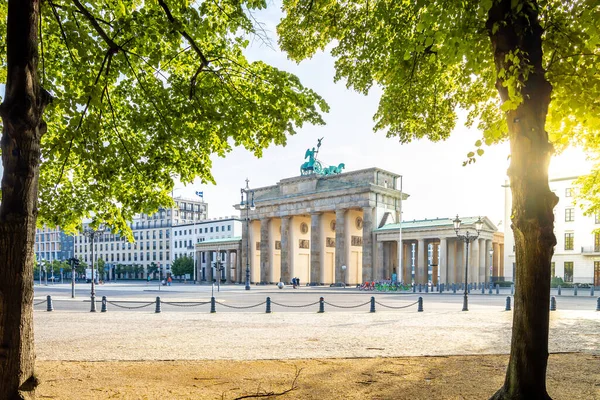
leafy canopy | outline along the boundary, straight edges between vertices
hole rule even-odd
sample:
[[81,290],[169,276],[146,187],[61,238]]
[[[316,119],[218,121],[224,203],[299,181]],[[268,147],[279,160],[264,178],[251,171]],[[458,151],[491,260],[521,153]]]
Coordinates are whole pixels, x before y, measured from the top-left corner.
[[181,276],[187,274],[193,274],[193,259],[188,256],[182,256],[173,261],[171,268],[171,272],[176,276]]
[[[210,171],[212,154],[223,156],[235,146],[243,146],[258,157],[269,144],[285,145],[287,135],[292,135],[305,123],[322,124],[321,112],[327,111],[327,105],[316,93],[302,85],[297,77],[259,61],[249,62],[244,55],[250,39],[258,34],[253,24],[252,11],[266,7],[266,0],[220,0],[189,2],[185,0],[142,1],[138,0],[55,0],[41,3],[39,66],[42,86],[55,98],[45,113],[49,130],[42,140],[42,159],[39,197],[40,221],[72,230],[87,216],[105,222],[115,230],[131,235],[126,223],[137,212],[154,212],[159,206],[172,204],[169,195],[175,177],[188,184],[198,177],[204,182],[215,182]],[[2,1],[0,8],[1,34],[6,35],[7,3]],[[6,47],[0,48],[0,78],[6,79]]]
[[[483,154],[483,146],[505,140],[508,130],[504,112],[516,109],[522,100],[520,89],[530,70],[527,55],[517,49],[506,55],[505,66],[496,68],[489,33],[495,33],[501,25],[486,26],[493,0],[476,1],[398,0],[283,0],[285,17],[278,26],[281,46],[293,60],[299,61],[311,57],[316,51],[331,47],[331,53],[336,60],[336,81],[345,79],[348,87],[366,94],[375,84],[384,90],[375,117],[375,130],[385,130],[388,137],[398,137],[402,143],[425,137],[433,141],[446,139],[455,126],[457,109],[468,110],[467,126],[477,125],[484,137],[475,144],[476,150],[468,154],[470,163]],[[542,45],[546,77],[553,86],[552,98],[546,126],[551,140],[559,150],[570,143],[580,144],[597,153],[600,146],[600,77],[599,73],[600,51],[600,3],[596,0],[542,0],[529,2],[538,7],[540,22],[543,28]],[[524,2],[514,0],[508,18],[517,18],[522,12]],[[509,98],[502,102],[498,96],[497,83],[508,89]]]

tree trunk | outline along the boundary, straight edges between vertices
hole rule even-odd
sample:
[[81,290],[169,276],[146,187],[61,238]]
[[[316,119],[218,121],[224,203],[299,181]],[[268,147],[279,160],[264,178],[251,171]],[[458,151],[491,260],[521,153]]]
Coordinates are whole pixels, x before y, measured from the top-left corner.
[[[511,146],[511,163],[508,171],[512,194],[512,225],[516,248],[515,301],[510,358],[504,385],[491,399],[549,399],[546,389],[546,373],[548,353],[550,283],[550,265],[556,240],[553,230],[554,220],[553,209],[559,199],[548,188],[548,166],[554,147],[549,143],[545,125],[552,87],[545,77],[545,72],[542,66],[542,30],[538,21],[537,5],[521,1],[522,9],[520,14],[511,9],[511,0],[495,2],[489,13],[487,28],[491,38],[497,72],[508,71],[511,65],[519,67],[524,65],[523,60],[526,54],[531,69],[518,77],[524,83],[520,91],[524,100],[516,109],[506,112]],[[498,78],[497,87],[503,102],[509,99],[508,89],[502,85],[503,78]],[[506,57],[508,53],[513,54],[519,49],[520,66]]]
[[20,399],[33,397],[37,381],[34,375],[33,294],[33,276],[34,246],[37,212],[37,198],[40,156],[40,141],[46,127],[42,119],[43,110],[51,97],[40,87],[37,72],[37,44],[40,1],[9,0],[7,27],[7,80],[4,101],[0,107],[0,114],[3,120],[3,132],[1,141],[2,159],[4,170],[2,181],[2,201],[0,207],[0,399]]

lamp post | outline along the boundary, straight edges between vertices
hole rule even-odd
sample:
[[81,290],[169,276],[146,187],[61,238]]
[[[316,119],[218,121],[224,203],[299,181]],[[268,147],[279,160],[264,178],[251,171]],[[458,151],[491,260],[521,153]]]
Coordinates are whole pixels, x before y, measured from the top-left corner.
[[[250,179],[246,178],[246,187],[241,189],[241,201],[239,206],[240,210],[246,210],[246,219],[245,217],[246,225],[247,242],[246,245],[246,267],[245,286],[245,290],[250,290],[250,277],[249,260],[250,256],[249,249],[249,241],[250,237],[249,226],[249,212],[250,210],[254,211],[256,208],[254,202],[254,191],[251,191],[249,187],[249,180]],[[245,200],[243,199],[245,194]]]
[[95,277],[94,264],[95,266],[94,259],[94,244],[95,238],[99,235],[103,234],[105,229],[104,226],[99,226],[96,230],[89,228],[85,229],[83,234],[91,240],[91,268],[92,272],[91,283],[91,307],[90,312],[96,312],[95,293]]
[[465,275],[465,279],[464,298],[462,311],[468,311],[468,272],[469,250],[469,244],[478,238],[481,230],[483,226],[483,222],[479,216],[478,220],[475,223],[476,236],[470,234],[468,229],[464,235],[459,234],[459,230],[461,223],[461,221],[457,215],[455,220],[453,220],[454,228],[458,239],[466,243],[466,254]]

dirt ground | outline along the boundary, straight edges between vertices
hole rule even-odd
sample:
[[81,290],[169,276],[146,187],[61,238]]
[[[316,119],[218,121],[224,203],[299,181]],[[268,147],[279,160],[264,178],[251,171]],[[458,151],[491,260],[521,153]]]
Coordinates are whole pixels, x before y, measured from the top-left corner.
[[[44,399],[224,399],[259,398],[320,399],[487,399],[502,385],[508,359],[507,355],[483,355],[476,356],[403,357],[397,358],[310,359],[243,361],[218,360],[212,361],[122,361],[100,362],[60,361],[37,361],[36,367],[41,383],[37,391],[37,398]],[[600,356],[582,353],[550,354],[547,380],[548,392],[553,399],[584,400],[600,399]]]

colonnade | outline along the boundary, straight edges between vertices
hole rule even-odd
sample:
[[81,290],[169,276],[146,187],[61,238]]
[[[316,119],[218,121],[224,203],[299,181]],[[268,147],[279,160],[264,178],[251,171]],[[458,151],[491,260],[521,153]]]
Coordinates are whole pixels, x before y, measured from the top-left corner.
[[[217,255],[220,255],[219,259],[223,267],[222,278],[228,283],[240,282],[244,280],[241,271],[241,257],[239,257],[239,249],[229,249],[225,250],[215,249],[203,249],[197,251],[196,266],[195,264],[197,281],[204,281],[211,282],[217,279],[216,267],[213,263],[217,260]],[[237,247],[239,247],[239,240]]]
[[[398,269],[398,247],[399,240],[382,240],[377,243],[379,269],[381,273],[375,279],[390,279],[393,274],[401,271],[397,279],[407,283],[414,282],[418,284],[427,284],[430,280],[434,284],[441,283],[448,284],[465,282],[466,244],[462,241],[454,237],[442,237],[440,238],[423,238],[402,240],[402,268]],[[468,281],[478,283],[488,282],[498,277],[504,276],[503,253],[504,244],[494,242],[490,239],[480,238],[469,244],[469,266]]]
[[299,278],[301,284],[328,284],[342,282],[353,284],[373,279],[374,272],[373,257],[373,222],[375,218],[375,207],[362,207],[360,208],[343,208],[318,212],[309,212],[297,215],[283,215],[275,217],[264,217],[244,222],[242,236],[242,265],[246,266],[246,257],[249,257],[250,281],[263,283],[290,282],[294,277]]

